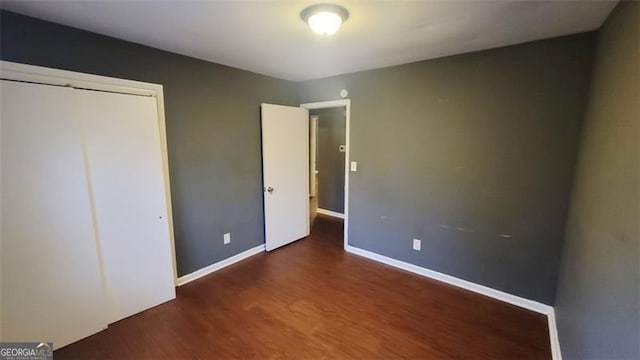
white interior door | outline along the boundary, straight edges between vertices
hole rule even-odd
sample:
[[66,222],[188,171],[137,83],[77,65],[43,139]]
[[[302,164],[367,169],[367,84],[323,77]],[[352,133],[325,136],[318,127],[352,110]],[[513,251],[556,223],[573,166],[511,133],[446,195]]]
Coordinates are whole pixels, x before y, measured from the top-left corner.
[[76,90],[70,88],[15,82],[2,80],[0,91],[1,184],[0,211],[1,222],[0,239],[1,312],[2,341],[51,341],[57,349],[106,328],[104,296],[94,232],[80,126],[81,118],[77,110]]
[[162,162],[156,99],[152,97],[92,91],[78,91],[77,103],[84,107],[85,116],[84,129],[87,156],[89,160],[89,172],[95,207],[97,235],[102,257],[107,297],[108,323],[114,322],[174,298],[175,294],[173,270]]
[[309,120],[308,111],[302,108],[268,104],[261,104],[264,197],[265,217],[265,234],[266,250],[270,251],[277,248],[309,235]]

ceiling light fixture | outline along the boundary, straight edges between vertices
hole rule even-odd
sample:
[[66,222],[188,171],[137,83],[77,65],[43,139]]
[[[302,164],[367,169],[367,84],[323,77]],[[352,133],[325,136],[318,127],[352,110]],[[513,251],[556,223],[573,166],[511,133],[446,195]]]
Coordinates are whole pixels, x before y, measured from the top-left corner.
[[349,17],[349,13],[345,8],[338,5],[330,4],[318,4],[307,7],[303,10],[300,15],[302,19],[306,22],[314,32],[320,35],[331,35],[337,32],[340,27]]

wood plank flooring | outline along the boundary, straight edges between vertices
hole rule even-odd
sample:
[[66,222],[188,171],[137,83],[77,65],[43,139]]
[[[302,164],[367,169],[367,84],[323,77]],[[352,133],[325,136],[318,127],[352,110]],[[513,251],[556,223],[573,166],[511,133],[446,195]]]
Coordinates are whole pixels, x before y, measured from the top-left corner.
[[342,222],[320,215],[316,219],[310,237],[267,254],[260,254],[177,289],[177,299],[111,325],[106,330],[54,352],[55,359],[93,359],[106,358],[129,359],[220,359],[247,358],[270,359],[389,359],[396,358],[429,359],[463,358],[476,359],[547,359],[551,357],[546,317],[514,306],[345,253],[342,248]]

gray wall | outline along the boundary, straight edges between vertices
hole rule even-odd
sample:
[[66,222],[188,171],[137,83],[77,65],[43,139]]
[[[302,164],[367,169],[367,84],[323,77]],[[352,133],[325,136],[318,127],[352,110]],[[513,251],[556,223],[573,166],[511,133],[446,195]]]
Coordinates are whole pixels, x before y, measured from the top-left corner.
[[[590,74],[595,34],[589,33],[497,49],[305,82],[299,85],[300,103],[336,99],[341,88],[347,88],[351,99],[351,158],[358,163],[358,171],[350,176],[349,244],[358,247],[548,304],[554,301],[558,267],[576,158],[579,134]],[[423,239],[422,252],[411,250],[412,238]]]
[[317,156],[316,167],[318,171],[318,207],[324,209],[340,213],[344,213],[344,187],[345,175],[344,171],[345,153],[339,151],[339,145],[345,145],[346,122],[345,107],[321,109],[309,111],[313,115],[319,115],[317,137]]
[[[259,110],[260,102],[296,105],[295,84],[127,42],[3,11],[0,14],[0,58],[4,60],[155,83],[164,85],[169,160],[178,270],[180,276],[260,244],[264,242]],[[228,245],[222,245],[224,232],[231,232],[232,242]]]
[[[0,59],[164,84],[175,229],[179,274],[188,273],[263,242],[259,109],[261,101],[294,105],[304,102],[336,99],[341,88],[348,88],[352,102],[352,158],[359,162],[359,171],[352,174],[351,193],[350,244],[549,304],[553,303],[560,253],[594,43],[594,34],[578,35],[295,84],[2,11],[0,15]],[[411,238],[423,239],[423,252],[410,251]],[[228,246],[221,245],[223,232],[232,232],[232,243]]]
[[585,127],[579,153],[579,160],[572,200],[556,304],[556,314],[563,359],[640,358],[640,168],[640,3],[622,2],[614,11],[598,34],[593,80],[586,117]]

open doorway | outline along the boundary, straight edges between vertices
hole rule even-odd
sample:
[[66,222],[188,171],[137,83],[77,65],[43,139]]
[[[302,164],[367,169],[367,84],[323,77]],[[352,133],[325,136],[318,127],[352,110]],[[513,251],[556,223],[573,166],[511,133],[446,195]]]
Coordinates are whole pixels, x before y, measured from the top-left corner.
[[346,247],[348,203],[349,123],[350,100],[339,100],[300,105],[309,110],[310,148],[309,155],[309,191],[310,220],[312,229],[317,217],[331,217],[335,219],[344,219],[344,243]]
[[311,135],[310,143],[311,147],[310,152],[311,156],[310,163],[310,199],[312,222],[316,213],[344,219],[344,197],[345,175],[344,169],[346,149],[346,110],[344,106],[331,108],[314,109],[309,111]]

